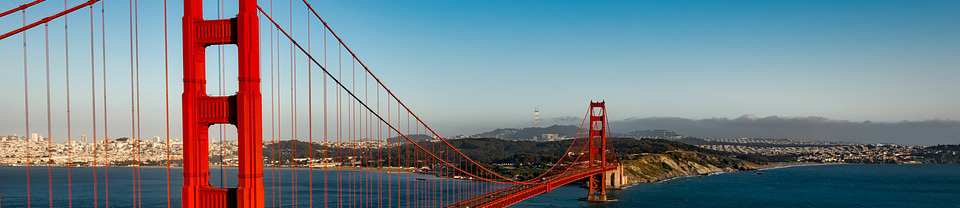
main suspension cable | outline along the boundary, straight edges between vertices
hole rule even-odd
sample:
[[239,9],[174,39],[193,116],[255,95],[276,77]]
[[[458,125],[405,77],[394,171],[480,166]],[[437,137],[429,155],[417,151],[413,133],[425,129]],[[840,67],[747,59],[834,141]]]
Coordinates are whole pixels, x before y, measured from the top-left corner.
[[[413,114],[412,110],[408,107],[390,90],[382,82],[379,78],[375,76],[372,72],[345,43],[328,25],[319,15],[313,7],[305,0],[301,0],[307,7],[326,27],[325,27],[338,41],[348,53],[350,53],[351,57],[361,65],[367,73],[375,79],[380,86],[384,87],[385,91],[398,102],[398,105],[402,106],[404,110],[408,111],[415,118],[417,122],[424,125],[426,129],[439,138],[444,144],[463,157],[469,162],[477,166],[482,170],[507,182],[507,183],[522,184],[536,183],[536,180],[518,181],[503,176],[492,171],[478,163],[464,154],[454,147],[445,139],[439,136],[433,129],[428,126],[415,114]],[[483,178],[484,180],[493,182],[492,179]],[[279,24],[275,26],[279,28]],[[290,39],[293,41],[291,36]]]
[[[312,55],[308,54],[304,48],[296,41],[271,18],[262,8],[258,7],[262,14],[270,20],[278,30],[284,34],[291,42],[294,45],[310,59],[315,64],[319,66],[325,73],[330,73],[314,59]],[[481,177],[452,165],[448,161],[440,160],[446,165],[452,167],[457,170],[484,181],[498,183],[509,183],[513,184],[525,182],[520,182],[501,176],[498,174],[490,172],[490,173],[506,180],[506,182],[502,181],[497,181],[490,179]],[[426,149],[415,142],[406,135],[400,135],[413,144],[415,148],[425,152],[431,157],[438,158],[435,154],[427,151]],[[354,100],[361,101],[357,95],[352,92],[341,82],[337,79],[333,80]],[[366,103],[358,102],[361,105],[368,110],[372,110]],[[395,131],[400,132],[400,130],[389,124],[387,125]],[[379,115],[376,115],[381,122],[385,122],[383,118]],[[486,170],[487,169],[479,165],[478,167]],[[468,158],[468,160],[473,161]]]
[[2,13],[0,13],[0,18],[13,13],[24,10],[28,8],[44,1],[46,0],[35,0],[35,1],[23,4],[22,4],[19,6],[6,11]]
[[[32,23],[28,25],[26,23],[25,16],[24,14],[23,21],[23,26],[19,28],[9,32],[0,35],[0,41],[14,35],[25,32],[25,31],[58,18],[77,10],[86,6],[88,6],[99,1],[100,0],[89,0],[89,1],[65,10],[56,14],[44,18],[39,21]],[[25,13],[25,10],[20,10]]]

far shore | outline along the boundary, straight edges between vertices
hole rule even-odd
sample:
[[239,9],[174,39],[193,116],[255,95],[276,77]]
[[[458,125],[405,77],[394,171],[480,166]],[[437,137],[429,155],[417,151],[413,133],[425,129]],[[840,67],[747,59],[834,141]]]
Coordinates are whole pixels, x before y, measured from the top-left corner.
[[738,171],[724,171],[712,172],[704,174],[695,174],[673,177],[663,179],[647,183],[643,183],[629,184],[621,188],[624,189],[637,185],[641,184],[645,184],[660,183],[670,181],[675,179],[692,177],[703,176],[707,176],[725,173],[741,172],[754,171],[759,171],[777,169],[795,167],[811,166],[828,165],[833,165],[852,164],[850,163],[802,163],[780,162],[775,163],[770,163],[763,165],[759,165],[761,168]]

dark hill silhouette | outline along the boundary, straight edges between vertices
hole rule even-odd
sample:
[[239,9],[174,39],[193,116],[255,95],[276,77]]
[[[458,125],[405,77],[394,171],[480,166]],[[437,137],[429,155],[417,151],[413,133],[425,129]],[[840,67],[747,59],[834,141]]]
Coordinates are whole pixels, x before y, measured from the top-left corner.
[[566,138],[570,138],[575,137],[580,127],[569,125],[554,125],[547,127],[532,127],[516,129],[518,128],[503,128],[474,135],[471,137],[478,138],[495,138],[507,140],[534,140],[534,138],[542,139],[542,134],[557,134],[561,137]]

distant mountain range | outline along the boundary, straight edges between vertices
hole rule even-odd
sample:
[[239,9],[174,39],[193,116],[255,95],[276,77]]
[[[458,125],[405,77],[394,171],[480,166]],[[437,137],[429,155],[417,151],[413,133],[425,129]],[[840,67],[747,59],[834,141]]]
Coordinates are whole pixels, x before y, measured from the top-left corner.
[[[487,132],[476,134],[469,137],[476,138],[497,138],[507,140],[528,141],[541,140],[545,140],[545,134],[555,134],[560,138],[570,138],[575,137],[580,127],[569,125],[554,125],[547,127],[510,128],[502,128]],[[678,139],[683,138],[683,136],[671,131],[665,130],[643,130],[639,131],[633,131],[625,133],[611,133],[611,136],[619,137],[661,139]],[[585,132],[581,134],[586,134]]]
[[570,138],[575,137],[580,127],[569,125],[554,125],[547,127],[532,127],[516,129],[518,128],[502,128],[487,132],[472,135],[473,138],[495,138],[507,140],[519,140],[521,141],[544,140],[544,134],[556,134],[560,138]]

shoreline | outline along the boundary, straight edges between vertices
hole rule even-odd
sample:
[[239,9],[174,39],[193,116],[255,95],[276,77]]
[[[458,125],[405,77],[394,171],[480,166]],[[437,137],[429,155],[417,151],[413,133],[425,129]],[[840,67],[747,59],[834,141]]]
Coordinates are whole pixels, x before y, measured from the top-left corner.
[[833,165],[855,164],[857,163],[782,163],[780,164],[768,166],[761,168],[755,169],[758,170],[769,170],[786,168],[795,167],[816,166]]
[[652,184],[665,183],[670,181],[679,179],[699,177],[704,176],[711,176],[724,174],[731,173],[753,171],[759,171],[779,169],[796,167],[815,166],[832,165],[836,165],[853,164],[851,163],[773,163],[765,165],[759,165],[761,168],[743,170],[735,171],[721,171],[713,172],[702,174],[694,174],[672,177],[667,178],[651,182],[639,183],[627,184],[618,189],[623,190],[635,186],[643,184]]

